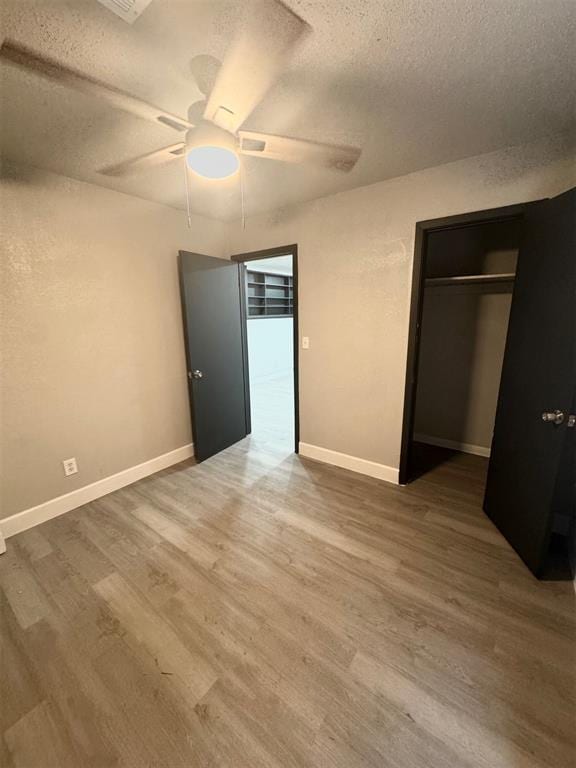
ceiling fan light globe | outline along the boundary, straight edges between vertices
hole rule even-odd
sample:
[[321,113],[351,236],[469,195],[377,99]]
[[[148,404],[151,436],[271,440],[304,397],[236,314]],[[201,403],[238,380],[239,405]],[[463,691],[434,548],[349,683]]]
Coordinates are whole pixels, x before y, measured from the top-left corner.
[[188,168],[202,178],[217,180],[231,177],[238,172],[240,165],[239,156],[237,150],[237,142],[234,136],[228,132],[211,124],[204,122],[195,129],[189,131],[186,140],[186,160]]
[[228,148],[216,146],[205,145],[191,148],[187,151],[186,160],[189,169],[201,177],[209,179],[225,179],[237,173],[239,166],[239,158],[236,152]]

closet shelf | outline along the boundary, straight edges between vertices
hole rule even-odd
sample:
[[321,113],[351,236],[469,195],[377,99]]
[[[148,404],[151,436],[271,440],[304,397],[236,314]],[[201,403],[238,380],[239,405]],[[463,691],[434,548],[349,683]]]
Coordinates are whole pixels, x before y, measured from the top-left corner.
[[248,287],[247,294],[248,317],[252,318],[261,317],[293,317],[293,292],[294,288],[292,276],[272,273],[259,273],[248,270],[246,282]]
[[515,277],[515,273],[498,273],[494,274],[463,275],[426,278],[425,283],[428,286],[470,285],[478,285],[498,283],[509,283],[514,281]]

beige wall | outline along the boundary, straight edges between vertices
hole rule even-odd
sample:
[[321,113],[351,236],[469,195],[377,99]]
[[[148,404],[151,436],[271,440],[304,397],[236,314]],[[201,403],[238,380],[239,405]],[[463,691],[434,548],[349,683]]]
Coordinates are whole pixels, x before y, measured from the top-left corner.
[[558,139],[472,158],[314,201],[297,207],[249,218],[244,232],[238,224],[230,227],[230,251],[241,252],[295,242],[299,245],[300,333],[310,337],[310,350],[300,350],[301,441],[393,467],[398,467],[402,418],[410,288],[415,226],[416,221],[547,197],[576,184],[573,148]]
[[[221,256],[223,224],[195,216],[191,231],[182,212],[77,181],[23,168],[5,169],[1,190],[2,262],[1,290],[2,306],[2,509],[0,517],[4,517],[185,445],[191,441],[176,259],[180,247]],[[80,473],[65,479],[60,461],[75,455]]]

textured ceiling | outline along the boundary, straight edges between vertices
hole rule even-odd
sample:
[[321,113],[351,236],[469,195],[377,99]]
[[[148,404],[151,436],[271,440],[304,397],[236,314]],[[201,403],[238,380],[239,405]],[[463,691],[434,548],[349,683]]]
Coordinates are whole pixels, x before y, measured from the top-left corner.
[[[248,129],[363,147],[363,154],[354,172],[347,174],[245,157],[245,194],[248,213],[285,206],[446,162],[574,129],[576,121],[576,3],[572,0],[286,0],[289,5],[314,28],[279,81],[245,124]],[[210,54],[222,60],[247,0],[155,0],[131,27],[94,0],[2,0],[3,34],[184,117],[189,105],[201,97],[190,72],[190,59],[199,54]],[[168,128],[149,123],[2,64],[2,121],[1,144],[4,157],[184,209],[185,205],[184,165],[181,161],[122,180],[99,176],[97,169],[178,141],[180,135]],[[237,182],[194,182],[190,193],[193,211],[218,218],[239,216],[240,189]]]

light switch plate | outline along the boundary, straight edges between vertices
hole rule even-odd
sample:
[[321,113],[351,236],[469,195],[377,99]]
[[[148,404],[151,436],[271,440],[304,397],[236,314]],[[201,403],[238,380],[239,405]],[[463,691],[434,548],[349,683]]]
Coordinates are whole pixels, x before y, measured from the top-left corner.
[[310,345],[310,342],[309,337],[305,336],[303,336],[302,339],[302,349],[309,349]]

